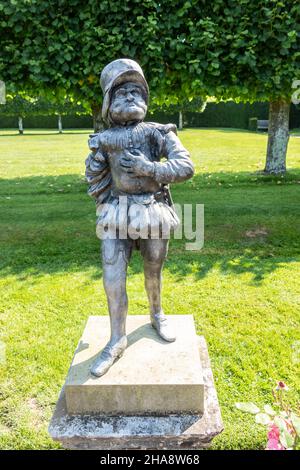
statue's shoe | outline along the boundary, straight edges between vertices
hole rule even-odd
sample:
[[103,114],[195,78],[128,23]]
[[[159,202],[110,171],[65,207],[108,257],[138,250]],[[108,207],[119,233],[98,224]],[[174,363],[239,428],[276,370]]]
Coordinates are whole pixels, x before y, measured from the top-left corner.
[[153,327],[161,338],[168,342],[173,342],[176,340],[176,336],[173,330],[169,324],[167,317],[165,314],[160,312],[161,313],[151,315],[151,323]]
[[93,375],[99,377],[105,374],[110,368],[117,359],[121,357],[125,350],[127,346],[127,337],[123,335],[117,342],[113,343],[109,342],[101,352],[99,356],[95,360],[92,365],[90,370]]

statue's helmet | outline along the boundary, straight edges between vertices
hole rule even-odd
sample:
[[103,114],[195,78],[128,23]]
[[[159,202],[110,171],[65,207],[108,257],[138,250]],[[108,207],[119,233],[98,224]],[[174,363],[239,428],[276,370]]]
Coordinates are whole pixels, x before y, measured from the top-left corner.
[[105,66],[101,73],[100,79],[100,83],[103,93],[102,118],[108,123],[108,115],[112,92],[114,88],[124,83],[131,82],[141,85],[144,89],[148,102],[149,92],[148,85],[140,65],[136,62],[130,59],[117,59]]

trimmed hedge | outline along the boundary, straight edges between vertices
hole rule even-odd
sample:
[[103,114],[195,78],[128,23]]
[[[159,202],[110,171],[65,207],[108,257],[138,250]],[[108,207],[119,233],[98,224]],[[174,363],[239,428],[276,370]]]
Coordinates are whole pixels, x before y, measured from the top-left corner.
[[252,104],[248,103],[241,103],[227,102],[225,103],[208,103],[204,112],[200,114],[198,113],[186,113],[186,119],[189,123],[189,127],[223,127],[248,129],[249,118],[254,117],[261,119],[268,119],[268,103],[256,103]]
[[[184,113],[184,127],[216,127],[249,129],[249,118],[268,119],[268,102],[244,103],[227,102],[225,103],[208,103],[203,113],[187,112]],[[57,116],[29,116],[24,119],[24,129],[26,133],[26,128],[57,128]],[[83,128],[92,129],[93,125],[92,117],[88,115],[68,115],[62,117],[63,128]],[[165,123],[172,122],[178,124],[179,117],[178,114],[157,112],[153,113],[148,112],[147,120],[157,122]],[[290,115],[290,128],[300,128],[300,110],[292,103]],[[0,116],[0,128],[17,128],[18,124],[17,118],[7,117]]]

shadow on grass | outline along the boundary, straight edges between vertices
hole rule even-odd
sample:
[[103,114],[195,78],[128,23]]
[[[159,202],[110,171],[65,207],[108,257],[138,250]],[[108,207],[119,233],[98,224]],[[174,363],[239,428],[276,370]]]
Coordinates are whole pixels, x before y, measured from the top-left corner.
[[[250,272],[252,281],[257,284],[282,265],[299,259],[299,216],[298,191],[299,169],[283,178],[258,176],[255,182],[250,173],[211,173],[208,187],[206,175],[196,175],[193,180],[173,187],[173,201],[185,203],[205,203],[205,245],[201,251],[185,251],[185,239],[171,241],[165,269],[179,279],[191,274],[199,279],[204,278],[212,269],[219,269],[221,273],[239,275]],[[81,175],[72,174],[60,176],[39,176],[6,180],[0,180],[0,276],[16,275],[22,280],[45,274],[76,272],[88,270],[90,278],[101,278],[101,268],[99,244],[95,234],[95,207],[93,202],[86,194],[86,185]],[[142,272],[142,262],[135,253],[130,264],[130,273],[134,274]],[[218,186],[221,180],[225,186]]]
[[183,277],[191,274],[197,279],[205,278],[211,270],[218,269],[221,274],[230,274],[239,275],[248,273],[251,274],[251,284],[260,284],[267,276],[286,263],[296,261],[298,257],[294,256],[284,257],[279,255],[273,255],[268,257],[268,252],[261,250],[258,253],[256,250],[244,249],[233,251],[229,254],[216,253],[215,255],[207,255],[204,250],[200,253],[195,253],[189,260],[187,256],[185,259],[174,256],[169,257],[167,261],[166,266],[170,273],[179,279]]

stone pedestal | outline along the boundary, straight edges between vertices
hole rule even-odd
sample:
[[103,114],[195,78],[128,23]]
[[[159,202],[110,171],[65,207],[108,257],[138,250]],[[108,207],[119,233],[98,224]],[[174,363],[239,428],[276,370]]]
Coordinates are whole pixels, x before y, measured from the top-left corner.
[[105,375],[99,378],[92,376],[89,371],[91,364],[109,339],[110,332],[109,317],[91,316],[88,320],[87,324],[74,356],[65,384],[65,392],[68,414],[99,413],[109,415],[142,415],[147,414],[164,415],[172,413],[203,413],[204,390],[202,369],[198,351],[197,339],[192,315],[182,315],[180,316],[169,316],[169,322],[174,324],[177,340],[172,343],[167,343],[159,337],[149,322],[149,316],[128,316],[127,323],[128,346],[124,354],[110,369]]
[[109,337],[109,317],[90,317],[76,351],[64,386],[61,393],[49,427],[49,432],[53,439],[61,442],[65,448],[79,449],[197,449],[208,446],[211,439],[222,431],[223,427],[206,346],[204,338],[196,336],[192,315],[167,316],[173,324],[178,338],[174,343],[167,343],[160,339],[150,324],[148,316],[129,316],[127,320],[128,347],[124,354],[103,377],[97,378],[90,375],[89,368],[96,355],[105,345]]

